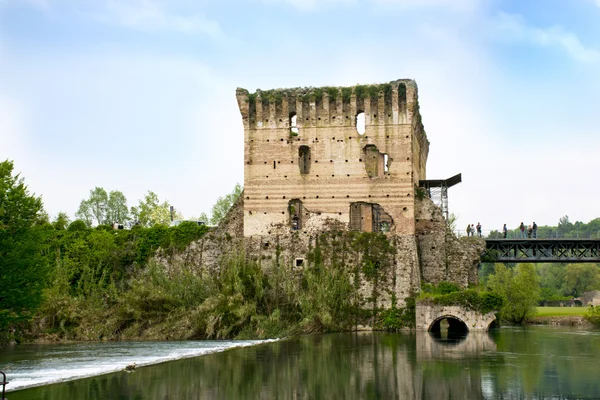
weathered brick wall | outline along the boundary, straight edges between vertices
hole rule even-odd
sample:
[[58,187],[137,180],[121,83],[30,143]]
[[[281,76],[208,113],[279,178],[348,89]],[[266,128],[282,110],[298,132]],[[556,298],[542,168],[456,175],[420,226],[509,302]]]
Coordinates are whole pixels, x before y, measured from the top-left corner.
[[[410,80],[400,80],[382,85],[372,85],[349,88],[287,89],[250,93],[243,89],[237,89],[237,97],[245,131],[244,236],[284,233],[290,229],[289,201],[296,198],[303,202],[302,226],[317,228],[327,219],[335,219],[348,224],[350,203],[367,202],[381,205],[394,221],[389,230],[401,234],[414,234],[414,187],[425,175],[428,144],[419,114],[416,83]],[[379,172],[378,176],[369,177],[366,166],[367,145],[374,145],[380,153],[387,153],[389,169]],[[308,146],[310,150],[310,168],[307,174],[300,172],[299,146]],[[356,130],[356,115],[364,111],[366,131],[361,135]],[[290,115],[296,115],[297,135],[290,129]],[[383,163],[380,159],[378,163],[380,170]]]

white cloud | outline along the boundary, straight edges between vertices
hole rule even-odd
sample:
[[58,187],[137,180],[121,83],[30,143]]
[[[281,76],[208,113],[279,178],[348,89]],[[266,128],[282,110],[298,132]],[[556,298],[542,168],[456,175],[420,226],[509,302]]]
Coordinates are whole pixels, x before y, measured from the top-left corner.
[[321,6],[334,5],[354,4],[357,0],[263,0],[263,2],[268,3],[285,3],[290,5],[300,10],[306,11],[315,9]]
[[[396,6],[404,8],[414,8],[437,7],[456,9],[473,9],[483,1],[481,0],[370,0],[370,2],[376,3],[381,5]],[[285,3],[304,11],[317,9],[322,6],[355,4],[358,0],[261,0],[266,3]]]
[[27,135],[26,121],[25,114],[22,108],[16,101],[4,97],[0,97],[0,142],[3,146],[0,146],[0,161],[7,159],[11,159],[11,156],[17,153],[21,154],[25,152],[26,145],[23,142]]
[[481,0],[372,0],[373,2],[386,5],[393,5],[405,8],[428,8],[432,7],[456,9],[462,10],[473,9],[480,5],[483,1]]
[[0,0],[0,7],[5,6],[11,5],[19,3],[24,3],[37,9],[44,11],[48,11],[51,9],[50,4],[48,0]]
[[140,30],[157,31],[174,31],[189,34],[201,33],[213,37],[221,36],[222,32],[218,23],[199,14],[183,15],[179,15],[170,11],[164,2],[153,0],[109,0],[103,8],[97,14],[97,18],[102,21]]
[[547,28],[540,28],[528,25],[522,16],[504,13],[500,13],[492,25],[492,30],[500,35],[504,38],[532,43],[538,45],[548,47],[553,46],[561,48],[570,56],[577,61],[589,63],[595,63],[600,62],[600,51],[592,48],[588,48],[584,45],[576,34],[565,30],[559,26],[555,26]]

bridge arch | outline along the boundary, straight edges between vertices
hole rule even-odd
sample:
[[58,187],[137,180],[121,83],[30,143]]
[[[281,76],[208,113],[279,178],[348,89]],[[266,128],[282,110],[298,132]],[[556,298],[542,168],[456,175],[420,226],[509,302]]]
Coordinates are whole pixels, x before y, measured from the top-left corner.
[[453,315],[449,315],[440,316],[430,323],[428,331],[435,332],[441,329],[446,329],[456,331],[461,331],[465,333],[469,331],[467,324],[461,319]]
[[496,318],[494,311],[484,314],[470,308],[462,306],[445,306],[423,303],[419,303],[416,307],[416,322],[417,330],[436,332],[444,319],[448,324],[448,329],[462,330],[466,333],[472,331],[487,331]]

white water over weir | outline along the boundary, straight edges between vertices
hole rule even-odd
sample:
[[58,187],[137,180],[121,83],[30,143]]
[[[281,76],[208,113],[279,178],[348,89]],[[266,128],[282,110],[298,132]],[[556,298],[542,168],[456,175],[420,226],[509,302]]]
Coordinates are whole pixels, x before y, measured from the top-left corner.
[[205,341],[140,342],[107,342],[33,345],[21,345],[3,350],[3,354],[0,360],[0,367],[7,375],[9,383],[6,387],[7,392],[25,388],[44,385],[105,374],[124,370],[126,366],[135,363],[137,367],[155,364],[214,353],[237,347],[245,347],[279,340]]

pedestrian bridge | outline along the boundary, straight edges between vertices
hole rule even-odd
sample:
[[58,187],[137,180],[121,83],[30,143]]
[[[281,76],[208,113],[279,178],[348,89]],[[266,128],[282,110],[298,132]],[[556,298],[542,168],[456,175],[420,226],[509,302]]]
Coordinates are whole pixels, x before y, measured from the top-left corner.
[[500,262],[507,263],[530,262],[562,262],[566,263],[571,262],[591,262],[600,263],[600,239],[562,239],[486,239],[486,249],[481,258],[481,262]]

